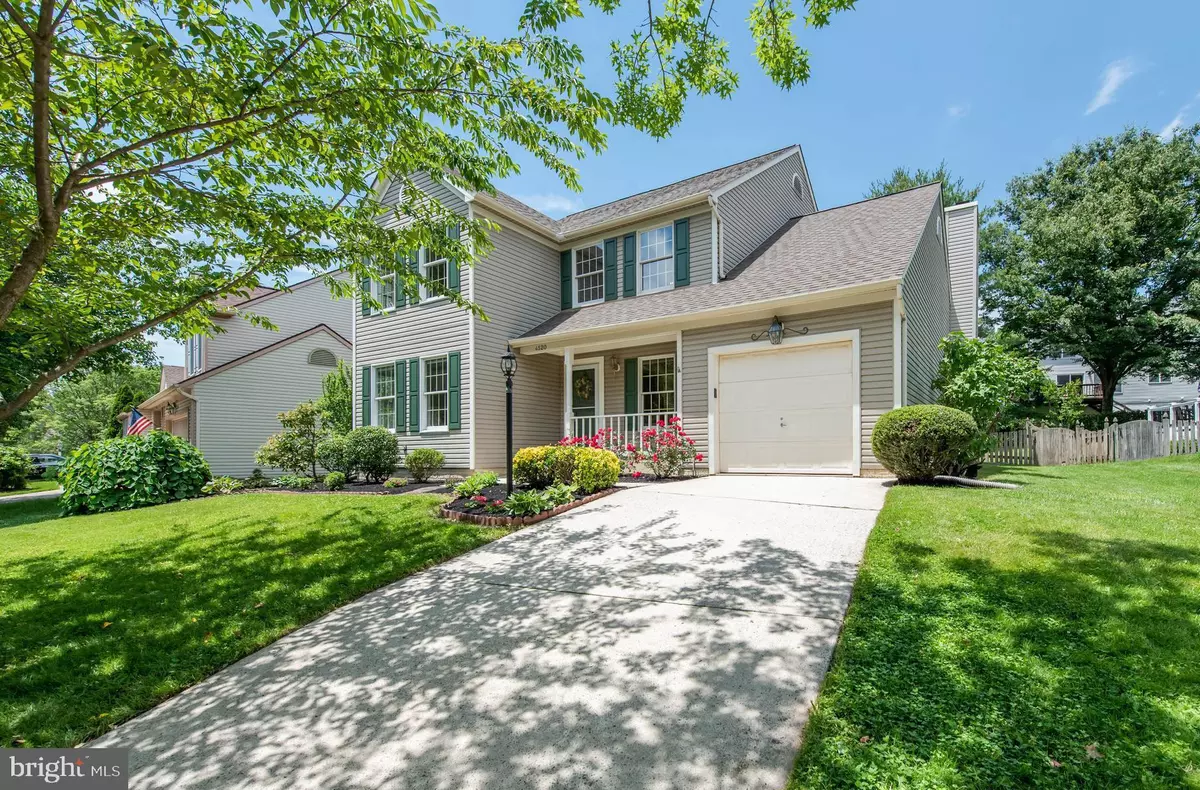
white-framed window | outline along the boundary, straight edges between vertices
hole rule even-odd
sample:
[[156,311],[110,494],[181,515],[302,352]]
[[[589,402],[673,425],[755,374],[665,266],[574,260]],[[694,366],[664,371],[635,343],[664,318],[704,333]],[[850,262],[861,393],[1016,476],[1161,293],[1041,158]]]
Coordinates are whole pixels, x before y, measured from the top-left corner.
[[393,431],[397,430],[396,421],[397,384],[394,364],[373,367],[372,424]]
[[673,223],[660,227],[638,232],[638,263],[640,274],[640,293],[647,293],[668,289],[674,287],[674,244]]
[[1083,374],[1057,374],[1057,386],[1063,386],[1068,384],[1071,382],[1078,382],[1083,385],[1084,379]]
[[394,309],[396,305],[396,274],[391,274],[373,282],[374,292],[374,298],[378,301],[381,306],[376,312],[382,311],[385,312]]
[[605,290],[603,249],[600,243],[574,249],[574,284],[575,306],[582,306],[602,302]]
[[1167,374],[1159,372],[1149,374],[1149,384],[1167,384],[1171,383],[1171,377]]
[[675,360],[673,355],[639,358],[639,403],[642,413],[675,412]]
[[203,335],[195,335],[187,339],[185,349],[185,371],[188,376],[195,375],[203,371],[204,363],[203,354],[204,350]]
[[[427,261],[427,251],[423,248],[420,252],[420,265],[422,275],[427,279],[441,285],[443,289],[449,289],[449,265],[447,259],[441,258],[431,261]],[[438,299],[447,298],[441,294],[427,288],[423,285],[421,289],[421,302]]]
[[449,372],[448,355],[421,359],[422,388],[422,409],[421,420],[422,430],[447,430],[449,422]]

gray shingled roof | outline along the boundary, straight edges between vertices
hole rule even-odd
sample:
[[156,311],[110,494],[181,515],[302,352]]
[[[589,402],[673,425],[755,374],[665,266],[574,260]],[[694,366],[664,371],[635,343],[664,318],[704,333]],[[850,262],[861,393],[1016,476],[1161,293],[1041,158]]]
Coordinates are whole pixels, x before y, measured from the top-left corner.
[[609,221],[671,203],[689,197],[702,195],[727,185],[794,146],[783,148],[660,187],[568,215],[557,221],[503,192],[497,191],[491,197],[506,208],[556,234],[570,235]]
[[683,315],[790,296],[801,295],[897,279],[903,277],[941,188],[935,183],[903,192],[809,214],[790,221],[746,260],[721,281],[564,311],[522,336],[535,337],[614,327],[633,322]]

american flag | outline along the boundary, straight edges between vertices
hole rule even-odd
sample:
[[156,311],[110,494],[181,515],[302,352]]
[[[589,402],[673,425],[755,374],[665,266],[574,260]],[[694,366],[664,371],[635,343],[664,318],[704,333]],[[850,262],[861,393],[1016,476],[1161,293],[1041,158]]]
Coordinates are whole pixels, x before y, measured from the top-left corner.
[[129,416],[127,424],[126,435],[129,436],[142,434],[149,429],[152,425],[150,418],[143,415],[134,407]]

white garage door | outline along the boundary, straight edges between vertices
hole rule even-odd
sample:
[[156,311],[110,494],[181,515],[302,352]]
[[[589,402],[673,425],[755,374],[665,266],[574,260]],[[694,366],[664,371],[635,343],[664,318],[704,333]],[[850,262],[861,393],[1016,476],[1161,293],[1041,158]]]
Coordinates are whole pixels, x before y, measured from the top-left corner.
[[718,397],[719,466],[725,472],[853,472],[856,439],[853,347],[850,342],[819,344],[719,357]]

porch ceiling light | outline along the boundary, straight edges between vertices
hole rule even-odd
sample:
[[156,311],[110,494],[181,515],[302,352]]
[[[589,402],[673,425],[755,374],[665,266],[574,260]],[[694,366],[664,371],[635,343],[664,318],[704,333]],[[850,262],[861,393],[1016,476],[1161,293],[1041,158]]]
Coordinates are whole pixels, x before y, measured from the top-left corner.
[[790,333],[798,336],[802,336],[808,334],[808,327],[803,327],[798,330],[790,329],[784,326],[777,316],[772,319],[771,324],[765,332],[760,332],[752,335],[751,340],[756,341],[762,338],[764,334],[768,337],[770,344],[779,346],[786,334]]
[[517,359],[514,353],[508,348],[501,358],[501,370],[506,378],[511,379],[517,370]]

